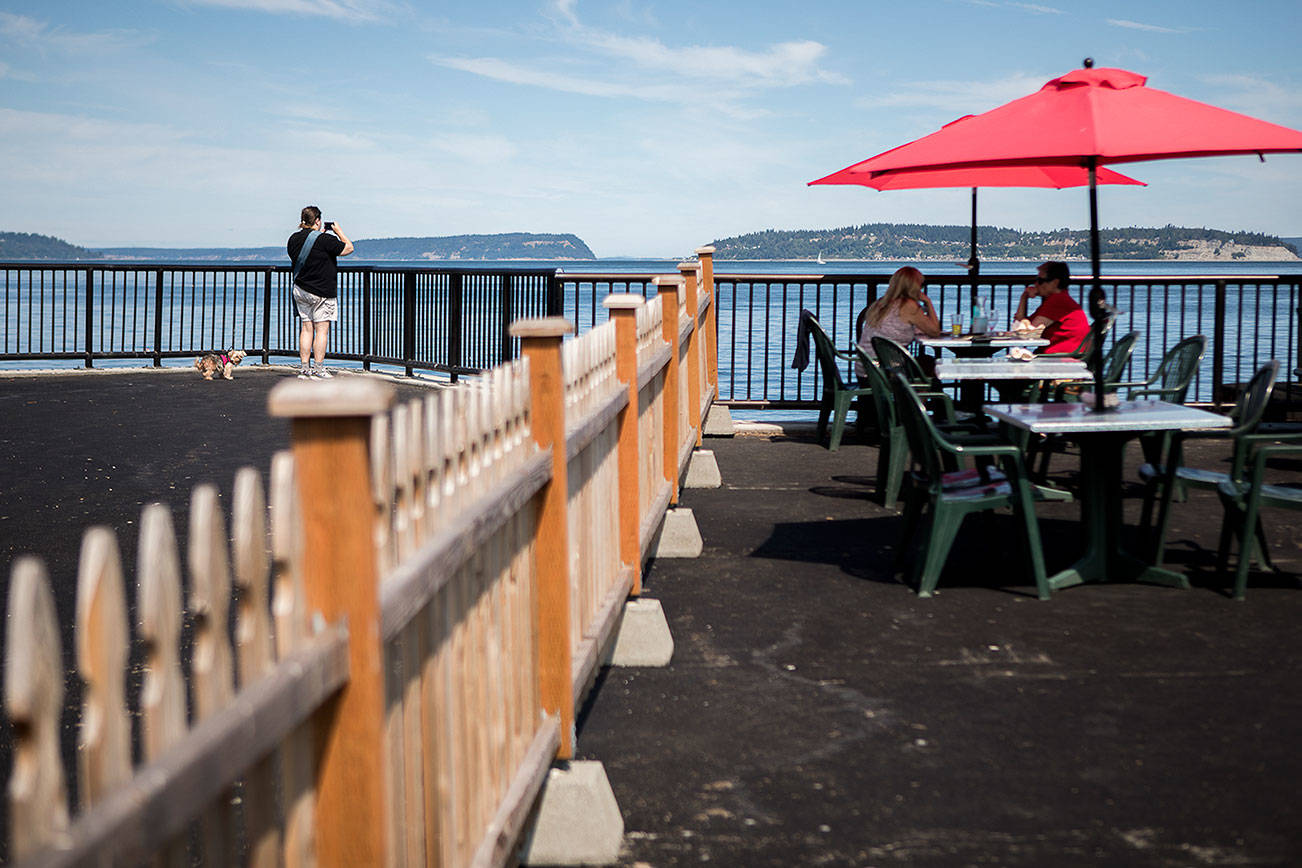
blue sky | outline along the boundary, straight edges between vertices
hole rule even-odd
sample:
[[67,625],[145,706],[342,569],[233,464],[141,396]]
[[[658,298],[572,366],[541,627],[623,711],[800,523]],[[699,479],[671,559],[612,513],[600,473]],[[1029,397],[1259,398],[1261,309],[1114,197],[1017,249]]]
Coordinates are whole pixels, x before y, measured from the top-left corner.
[[[300,206],[316,202],[354,238],[520,231],[577,233],[601,256],[681,257],[714,238],[769,228],[822,228],[878,221],[965,224],[971,204],[966,190],[880,192],[850,187],[805,187],[805,182],[1038,88],[1088,57],[1148,75],[1151,86],[1302,129],[1302,5],[1297,2],[1027,2],[950,0],[812,2],[508,0],[423,4],[398,0],[125,0],[111,3],[2,0],[0,21],[0,230],[40,232],[88,246],[257,246],[277,244],[295,227]],[[1302,236],[1302,154],[1130,164],[1125,171],[1151,186],[1100,190],[1101,225],[1188,225]],[[980,222],[1028,230],[1088,225],[1084,191],[983,190]]]

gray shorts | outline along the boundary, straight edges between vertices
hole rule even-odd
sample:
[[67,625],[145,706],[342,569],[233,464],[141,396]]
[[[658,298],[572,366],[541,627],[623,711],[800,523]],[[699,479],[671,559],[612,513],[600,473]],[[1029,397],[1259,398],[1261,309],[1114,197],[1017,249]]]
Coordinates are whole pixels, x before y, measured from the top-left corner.
[[292,297],[299,315],[302,320],[313,322],[333,322],[338,320],[338,310],[337,299],[321,297],[304,290],[296,284],[292,291]]

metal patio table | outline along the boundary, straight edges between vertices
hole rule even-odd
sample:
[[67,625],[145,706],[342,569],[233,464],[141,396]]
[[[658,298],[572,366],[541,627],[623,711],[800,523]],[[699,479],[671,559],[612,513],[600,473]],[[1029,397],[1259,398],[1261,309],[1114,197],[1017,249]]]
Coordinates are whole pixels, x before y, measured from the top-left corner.
[[[950,350],[958,360],[971,360],[988,359],[1001,351],[1017,347],[1041,347],[1050,345],[1048,339],[1010,336],[996,337],[966,335],[960,336],[942,335],[935,338],[919,338],[920,345],[929,349]],[[984,390],[980,382],[966,381],[960,383],[959,404],[967,410],[978,411],[984,397]],[[979,380],[981,377],[967,378],[955,377],[951,379]],[[944,360],[937,360],[937,370]]]
[[[1055,590],[1083,583],[1134,580],[1188,589],[1189,585],[1185,576],[1156,566],[1121,548],[1121,487],[1124,447],[1128,440],[1144,432],[1205,430],[1231,427],[1230,418],[1206,411],[1160,401],[1127,401],[1110,410],[1097,411],[1088,403],[1005,404],[987,405],[986,412],[1007,425],[1039,434],[1067,435],[1079,443],[1081,451],[1082,519],[1086,526],[1086,551],[1074,564],[1049,578],[1049,585]],[[1162,495],[1170,497],[1169,484]]]
[[1040,380],[1089,380],[1092,376],[1084,361],[1067,358],[1035,358],[1024,362],[1006,358],[959,358],[951,360],[942,359],[936,363],[935,376],[941,380],[959,381],[959,405],[966,410],[980,413],[985,393],[984,385],[988,382],[1003,382],[1024,381],[1028,383]]

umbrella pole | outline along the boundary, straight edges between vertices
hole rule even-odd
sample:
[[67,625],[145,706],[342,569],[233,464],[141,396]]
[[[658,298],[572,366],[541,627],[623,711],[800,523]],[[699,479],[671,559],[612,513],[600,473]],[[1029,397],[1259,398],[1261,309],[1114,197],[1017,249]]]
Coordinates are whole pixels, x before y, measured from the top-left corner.
[[978,289],[977,279],[980,272],[980,262],[978,256],[977,235],[978,231],[977,224],[977,213],[978,187],[972,187],[972,211],[970,237],[970,257],[967,264],[969,275],[971,279],[970,296],[971,305],[976,305]]
[[1097,158],[1092,156],[1088,158],[1089,188],[1091,262],[1092,270],[1092,285],[1088,296],[1087,309],[1091,322],[1106,314],[1107,308],[1106,296],[1100,281],[1100,245],[1098,221],[1097,192]]
[[1100,276],[1100,244],[1098,222],[1097,183],[1097,158],[1091,155],[1088,160],[1089,194],[1091,256],[1092,274],[1096,285]]

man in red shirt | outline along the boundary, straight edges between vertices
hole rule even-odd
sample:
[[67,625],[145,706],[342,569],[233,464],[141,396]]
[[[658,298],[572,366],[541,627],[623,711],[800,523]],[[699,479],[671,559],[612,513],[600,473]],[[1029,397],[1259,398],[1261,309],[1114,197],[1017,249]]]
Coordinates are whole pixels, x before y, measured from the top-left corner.
[[1020,299],[1014,320],[1028,319],[1027,305],[1032,297],[1038,296],[1042,299],[1035,312],[1029,316],[1033,326],[1043,326],[1042,337],[1050,342],[1048,346],[1041,348],[1036,352],[1051,353],[1068,353],[1076,350],[1089,331],[1089,321],[1081,307],[1066,290],[1071,278],[1068,268],[1064,262],[1051,261],[1038,266],[1036,282],[1026,287]]

